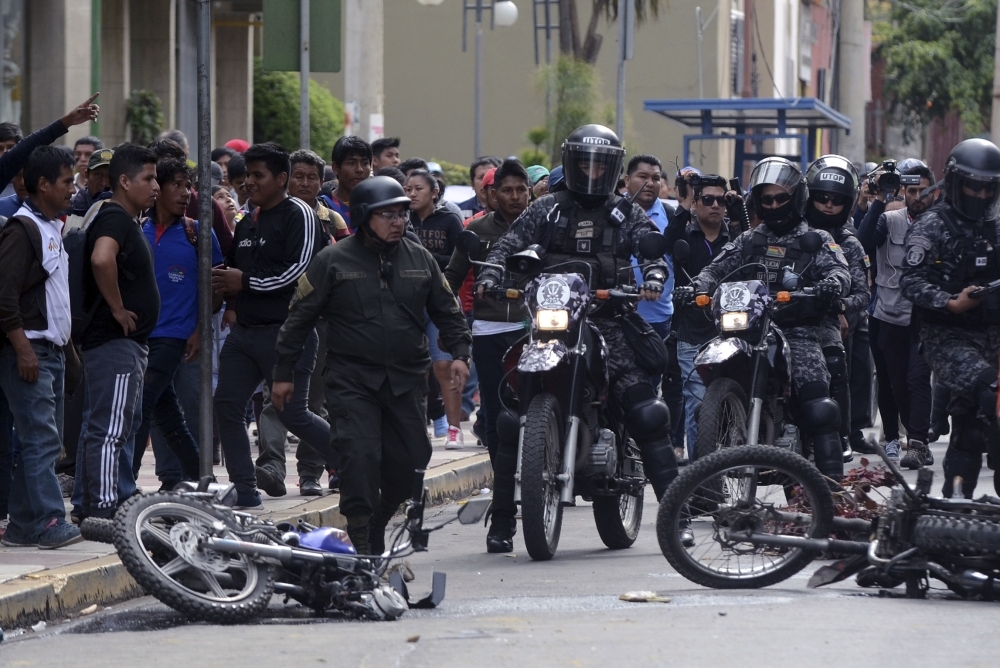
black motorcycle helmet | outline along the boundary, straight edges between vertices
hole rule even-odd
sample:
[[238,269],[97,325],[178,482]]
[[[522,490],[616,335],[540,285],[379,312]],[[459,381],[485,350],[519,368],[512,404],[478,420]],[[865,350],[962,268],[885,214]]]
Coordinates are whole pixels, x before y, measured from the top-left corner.
[[[961,142],[952,149],[945,166],[945,199],[961,217],[974,222],[989,220],[995,220],[1000,212],[1000,148],[985,139],[974,138]],[[965,193],[966,190],[985,195],[981,197]]]
[[[840,155],[825,155],[811,163],[806,174],[806,182],[809,196],[805,213],[805,217],[813,227],[830,230],[843,226],[851,216],[853,207],[859,193],[859,179],[854,166],[850,161]],[[833,197],[835,201],[839,198],[845,207],[840,213],[832,215],[824,214],[816,208],[813,201],[817,195],[825,195]]]
[[[787,159],[778,157],[769,157],[762,160],[755,166],[750,179],[749,188],[755,213],[758,218],[777,234],[786,234],[802,219],[808,197],[808,188],[799,168]],[[792,197],[789,201],[776,208],[765,208],[760,199],[764,186],[773,184],[781,187]]]
[[597,124],[580,126],[570,134],[562,144],[562,162],[566,189],[574,194],[602,201],[613,193],[621,174],[625,153],[620,140],[614,132],[608,128]]
[[387,244],[377,237],[369,224],[371,214],[379,208],[401,204],[408,210],[410,204],[410,200],[397,180],[387,176],[375,176],[364,180],[355,187],[351,194],[350,214],[352,227],[362,232],[369,241],[383,250],[390,250],[395,244]]

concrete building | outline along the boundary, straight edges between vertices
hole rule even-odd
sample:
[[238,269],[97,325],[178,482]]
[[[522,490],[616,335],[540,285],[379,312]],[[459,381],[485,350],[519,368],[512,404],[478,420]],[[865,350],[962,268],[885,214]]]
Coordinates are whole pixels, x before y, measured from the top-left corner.
[[[177,127],[193,139],[196,133],[196,2],[192,0],[0,0],[0,17],[3,21],[3,86],[0,92],[0,120],[18,120],[26,131],[43,126],[98,89],[103,112],[96,128],[79,127],[66,141],[94,131],[111,144],[127,139],[126,101],[131,90],[152,89],[163,103],[165,127]],[[646,99],[697,98],[701,88],[705,98],[789,96],[821,93],[816,59],[829,58],[829,43],[822,54],[812,48],[815,20],[828,32],[829,13],[821,13],[826,3],[806,0],[674,0],[660,4],[659,18],[648,21],[636,30],[635,57],[627,65],[625,142],[629,153],[652,153],[668,164],[680,155],[685,126],[641,110]],[[471,24],[468,52],[462,53],[462,3],[452,0],[428,7],[415,0],[342,0],[342,22],[353,46],[344,56],[346,73],[312,75],[342,100],[358,94],[374,109],[362,109],[360,135],[369,134],[369,114],[384,113],[384,135],[403,137],[402,154],[467,164],[473,157],[475,62]],[[514,0],[521,14],[514,26],[484,30],[483,152],[505,156],[529,147],[528,130],[545,124],[546,95],[536,63],[531,0]],[[252,62],[260,52],[265,22],[262,0],[213,1],[213,146],[237,136],[252,141]],[[596,65],[608,111],[590,120],[613,126],[617,59],[616,27],[599,17],[596,25],[603,39]],[[692,161],[703,170],[728,172],[732,163],[732,142],[706,141],[697,146]],[[381,26],[381,40],[350,32],[348,25],[362,5],[367,12],[381,6],[381,16],[364,25]],[[363,57],[363,50],[376,47],[382,57],[382,94],[370,85],[372,75],[358,77],[353,64],[361,60],[370,68],[377,59]],[[578,0],[579,24],[584,33],[590,21],[591,2]],[[696,8],[702,6],[701,69],[699,73]],[[558,55],[558,33],[554,34],[553,52]],[[805,24],[808,39],[799,38]]]

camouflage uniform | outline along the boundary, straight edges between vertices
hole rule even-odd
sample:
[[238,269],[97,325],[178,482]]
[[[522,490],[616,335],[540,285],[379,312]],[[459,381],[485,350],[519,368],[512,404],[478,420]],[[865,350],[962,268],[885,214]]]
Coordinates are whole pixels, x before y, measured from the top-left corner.
[[[798,390],[807,383],[818,382],[829,386],[829,376],[822,350],[823,326],[795,326],[782,329],[791,349],[790,368],[794,388]],[[744,246],[750,244],[754,230],[749,230],[724,246],[716,258],[695,277],[692,284],[697,292],[712,293],[723,278],[746,263]],[[842,295],[847,295],[851,284],[851,277],[844,254],[828,233],[822,230],[815,230],[823,238],[824,247],[815,254],[815,258],[802,277],[806,284],[813,284],[823,279],[832,278],[840,282]],[[756,229],[766,232],[768,241],[776,246],[788,246],[794,239],[811,230],[805,222],[801,223],[789,233],[780,236],[768,230],[765,223]]]
[[[945,309],[948,301],[966,285],[982,285],[998,277],[996,238],[1000,238],[1000,221],[985,223],[981,229],[965,222],[949,225],[944,216],[957,221],[957,214],[939,205],[918,217],[911,226],[906,237],[906,253],[900,285],[904,296],[914,304],[914,317],[920,318],[920,340],[924,357],[938,379],[951,390],[950,414],[954,420],[944,464],[945,472],[944,496],[951,497],[953,476],[962,476],[964,496],[971,498],[980,469],[982,451],[991,452],[994,458],[1000,457],[1000,430],[997,426],[995,395],[988,387],[997,380],[1000,348],[1000,305],[996,294],[986,296],[981,304],[962,314],[952,314]],[[965,236],[993,239],[983,261],[984,268],[980,275],[966,276],[962,286],[946,283],[950,274],[959,275],[963,258],[955,250],[955,244]],[[1000,494],[1000,475],[993,482]],[[987,405],[991,396],[994,405]]]

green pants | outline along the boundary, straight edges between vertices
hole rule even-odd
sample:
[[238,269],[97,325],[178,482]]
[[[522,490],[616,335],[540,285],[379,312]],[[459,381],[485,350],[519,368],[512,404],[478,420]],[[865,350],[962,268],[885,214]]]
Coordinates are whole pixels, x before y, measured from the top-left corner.
[[341,483],[340,511],[346,518],[362,518],[372,516],[379,507],[394,508],[411,497],[415,470],[427,468],[432,450],[425,424],[423,405],[423,388],[419,386],[399,396],[394,396],[387,379],[377,391],[369,389],[345,373],[331,372],[326,375],[327,403],[331,426],[331,440],[341,459],[340,477]]

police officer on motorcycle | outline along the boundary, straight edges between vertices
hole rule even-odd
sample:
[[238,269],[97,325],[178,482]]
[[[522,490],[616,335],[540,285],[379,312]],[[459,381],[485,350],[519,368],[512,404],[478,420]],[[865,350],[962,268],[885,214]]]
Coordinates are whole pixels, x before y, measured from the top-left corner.
[[786,269],[798,274],[805,285],[815,288],[816,299],[806,300],[774,316],[774,322],[781,327],[791,351],[789,363],[797,410],[797,426],[810,437],[816,466],[826,476],[836,479],[843,475],[843,455],[839,438],[840,409],[829,393],[830,376],[822,350],[820,328],[833,303],[848,295],[851,283],[846,258],[828,232],[817,230],[823,242],[821,249],[809,254],[800,241],[810,229],[803,216],[809,195],[805,180],[797,166],[783,158],[772,157],[763,160],[754,167],[750,182],[751,200],[760,225],[725,245],[715,259],[696,276],[688,292],[711,294],[723,278],[735,271],[739,280],[759,280],[767,284],[772,295],[786,288],[781,284]]
[[[552,266],[576,259],[591,266],[591,289],[608,289],[633,280],[631,271],[620,271],[630,266],[643,236],[658,231],[639,206],[631,206],[614,192],[621,173],[625,152],[619,139],[610,129],[599,125],[585,125],[572,132],[561,146],[566,190],[543,196],[531,203],[493,247],[486,261],[503,266],[507,257],[537,243],[545,250],[545,266]],[[677,474],[677,464],[671,443],[669,410],[652,389],[649,373],[637,365],[634,354],[608,306],[592,313],[592,320],[607,344],[609,373],[613,394],[623,410],[625,426],[640,448],[645,471],[659,500]],[[662,258],[651,262],[644,269],[640,297],[650,301],[660,299],[669,270]],[[485,267],[476,285],[479,291],[499,285],[502,278],[496,269]],[[585,272],[569,267],[564,271]]]
[[[977,483],[984,451],[991,454],[994,461],[1000,461],[1000,430],[997,425],[998,353],[1000,349],[1000,292],[975,290],[1000,279],[1000,263],[998,241],[1000,220],[1000,148],[983,139],[969,139],[958,144],[951,152],[945,167],[945,198],[916,219],[907,232],[903,274],[900,283],[904,296],[913,302],[914,316],[919,318],[921,348],[932,371],[951,391],[952,430],[944,463],[944,497],[950,497],[958,491],[954,487],[955,479],[960,479],[962,495],[970,499]],[[994,486],[1000,494],[1000,477],[994,477]]]
[[868,279],[868,259],[852,225],[848,222],[859,191],[859,179],[852,163],[840,155],[825,155],[813,162],[807,170],[806,179],[809,196],[804,217],[814,229],[827,231],[847,258],[851,281],[848,295],[833,302],[833,309],[820,328],[821,345],[830,379],[830,394],[840,408],[841,418],[839,431],[846,462],[854,459],[849,442],[851,427],[851,396],[845,343],[866,313],[870,298]]

